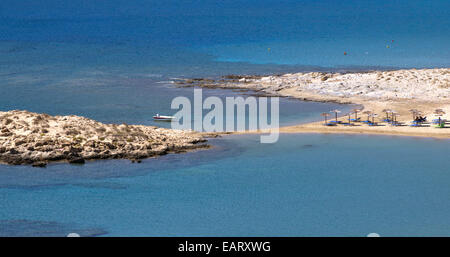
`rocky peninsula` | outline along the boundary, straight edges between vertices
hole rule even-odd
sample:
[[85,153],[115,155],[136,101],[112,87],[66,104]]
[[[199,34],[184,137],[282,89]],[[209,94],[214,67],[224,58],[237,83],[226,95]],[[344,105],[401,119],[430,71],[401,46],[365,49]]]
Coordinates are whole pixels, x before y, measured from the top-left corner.
[[183,86],[197,86],[209,88],[244,89],[272,95],[287,96],[302,98],[306,100],[329,101],[344,103],[353,102],[356,96],[362,99],[391,100],[439,101],[450,101],[450,68],[442,68],[440,69],[410,69],[386,71],[348,72],[341,73],[337,72],[305,72],[266,76],[227,75],[217,80],[206,78],[199,78],[174,80],[175,84]]
[[129,159],[137,163],[142,159],[166,154],[184,152],[188,150],[209,147],[203,142],[206,142],[205,136],[196,132],[176,130],[140,125],[114,124],[106,124],[80,116],[53,116],[25,111],[14,110],[6,112],[0,112],[0,162],[13,165],[28,164],[38,167],[44,167],[48,162],[65,161],[71,163],[83,163],[88,160],[105,159]]
[[[351,124],[351,126],[323,126],[323,122],[316,122],[280,128],[280,132],[289,133],[352,133],[381,134],[446,138],[450,138],[450,129],[447,129],[450,124],[450,68],[437,68],[435,69],[409,69],[378,71],[350,72],[304,72],[265,76],[228,75],[218,79],[194,79],[174,80],[173,83],[181,87],[197,86],[207,88],[220,88],[238,91],[248,91],[259,96],[275,96],[290,97],[304,100],[322,102],[333,102],[345,104],[359,104],[360,117],[365,112],[378,116],[370,119],[380,123],[376,126],[369,126],[365,124]],[[418,115],[427,117],[429,121],[440,118],[446,120],[446,125],[444,129],[437,129],[429,123],[413,127],[409,126],[414,117],[410,110],[416,110]],[[383,122],[387,109],[396,114],[397,121],[403,125],[393,126]],[[341,113],[340,121],[347,122],[348,117],[347,113]],[[441,116],[434,115],[437,109],[441,110]],[[318,116],[318,120],[323,118]]]

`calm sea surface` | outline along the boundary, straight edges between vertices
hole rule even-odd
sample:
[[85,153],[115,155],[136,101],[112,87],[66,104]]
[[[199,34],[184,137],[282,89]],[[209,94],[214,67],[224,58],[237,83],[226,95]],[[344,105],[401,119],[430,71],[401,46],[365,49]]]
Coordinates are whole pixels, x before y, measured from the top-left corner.
[[[78,0],[65,2],[45,0],[40,2],[2,0],[0,4],[0,110],[23,109],[57,115],[75,114],[107,122],[169,126],[152,122],[151,117],[154,113],[171,114],[170,103],[175,96],[193,97],[193,88],[178,88],[167,82],[173,78],[206,77],[215,78],[229,74],[276,74],[288,72],[319,70],[354,70],[420,67],[448,67],[450,63],[450,5],[448,1],[273,1],[109,1],[100,6],[98,2]],[[442,140],[393,137],[305,134],[301,135],[282,135],[276,144],[260,144],[258,135],[232,136],[211,140],[214,149],[145,160],[140,164],[132,164],[127,160],[97,161],[83,165],[53,164],[44,169],[0,165],[0,236],[29,235],[64,235],[75,231],[82,235],[141,236],[203,235],[208,236],[362,236],[374,232],[384,235],[414,236],[418,235],[449,236],[450,214],[448,197],[450,180],[449,140]],[[335,109],[350,110],[350,106],[305,102],[284,98],[280,102],[280,123],[286,125],[320,119],[320,113]],[[238,92],[204,89],[204,96],[238,96]]]

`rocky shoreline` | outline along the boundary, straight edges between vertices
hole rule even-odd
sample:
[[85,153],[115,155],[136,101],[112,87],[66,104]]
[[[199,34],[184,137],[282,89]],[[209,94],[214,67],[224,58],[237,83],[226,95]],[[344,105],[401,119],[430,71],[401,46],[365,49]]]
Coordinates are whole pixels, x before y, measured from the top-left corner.
[[0,163],[16,165],[26,164],[38,167],[45,167],[48,162],[65,162],[81,164],[88,160],[107,159],[128,159],[139,163],[141,159],[163,155],[169,153],[178,153],[190,150],[210,147],[206,143],[205,135],[196,132],[176,130],[140,125],[114,124],[106,124],[80,116],[53,116],[25,111],[14,110],[6,112],[0,112]]

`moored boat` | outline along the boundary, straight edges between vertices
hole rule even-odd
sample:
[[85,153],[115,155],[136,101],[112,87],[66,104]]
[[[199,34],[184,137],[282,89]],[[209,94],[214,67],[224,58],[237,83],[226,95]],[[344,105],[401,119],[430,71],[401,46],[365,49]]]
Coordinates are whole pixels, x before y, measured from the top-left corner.
[[171,121],[176,117],[172,116],[168,116],[156,114],[157,115],[153,116],[153,119],[156,121]]

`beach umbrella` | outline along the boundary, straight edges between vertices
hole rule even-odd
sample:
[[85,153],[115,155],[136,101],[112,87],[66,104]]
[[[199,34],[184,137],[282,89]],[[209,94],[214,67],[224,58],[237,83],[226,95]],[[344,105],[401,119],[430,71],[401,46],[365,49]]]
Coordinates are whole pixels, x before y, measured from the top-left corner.
[[361,111],[361,109],[360,109],[354,108],[356,109],[352,109],[352,111],[355,115],[355,120],[357,120],[357,113]]
[[416,115],[420,112],[416,109],[410,109],[409,112],[411,112],[413,116],[413,120],[417,119],[416,118]]
[[335,118],[336,122],[338,122],[338,118],[337,120],[338,116],[337,118],[338,113],[342,112],[341,111],[336,109],[332,111],[329,112],[334,112],[335,114]]
[[386,119],[389,119],[389,113],[392,113],[392,110],[390,109],[383,109],[382,112],[386,113]]
[[441,115],[442,117],[444,113],[445,115],[445,111],[444,111],[441,109],[436,109],[434,112],[435,115],[438,116],[438,120],[440,126],[441,124]]
[[392,110],[391,115],[392,113],[392,119],[395,124],[397,122],[397,118],[399,115],[396,111]]
[[369,121],[369,118],[372,113],[372,111],[368,110],[366,111],[365,111],[362,113],[367,115],[367,121]]
[[324,116],[325,122],[325,126],[327,123],[327,117],[331,114],[327,113],[325,113],[325,112],[320,115]]
[[374,113],[372,114],[371,115],[372,119],[372,123],[374,123],[374,118],[379,115]]
[[434,114],[441,116],[446,113],[445,112],[443,109],[442,109],[435,109]]
[[398,114],[394,109],[393,111],[392,108],[390,113],[391,113],[392,120],[396,121],[395,120],[395,117],[399,115]]

